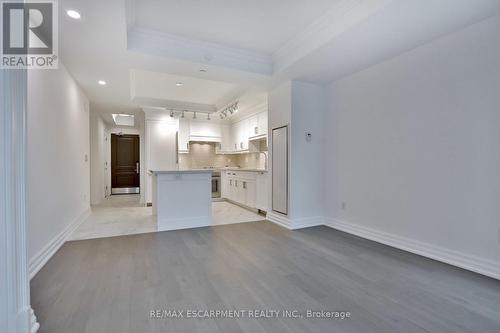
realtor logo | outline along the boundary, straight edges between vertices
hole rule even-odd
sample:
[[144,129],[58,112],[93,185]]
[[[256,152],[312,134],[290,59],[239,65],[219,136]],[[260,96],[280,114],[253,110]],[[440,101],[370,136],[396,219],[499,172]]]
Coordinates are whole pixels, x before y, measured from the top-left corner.
[[57,50],[57,4],[52,1],[28,1],[24,2],[6,1],[1,1],[1,8],[2,28],[1,35],[1,63],[0,68],[18,69],[35,68],[50,69],[57,68],[58,63]]

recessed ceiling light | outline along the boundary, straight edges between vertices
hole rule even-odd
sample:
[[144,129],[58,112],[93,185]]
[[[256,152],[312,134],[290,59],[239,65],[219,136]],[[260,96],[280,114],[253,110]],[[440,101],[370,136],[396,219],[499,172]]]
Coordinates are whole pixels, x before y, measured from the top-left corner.
[[182,82],[181,82],[177,82],[175,85],[179,87],[184,85],[183,84]]
[[107,82],[103,80],[99,80],[98,83],[98,84],[103,86],[107,84]]
[[70,18],[77,19],[77,20],[81,18],[81,14],[78,12],[74,10],[67,10],[67,14]]

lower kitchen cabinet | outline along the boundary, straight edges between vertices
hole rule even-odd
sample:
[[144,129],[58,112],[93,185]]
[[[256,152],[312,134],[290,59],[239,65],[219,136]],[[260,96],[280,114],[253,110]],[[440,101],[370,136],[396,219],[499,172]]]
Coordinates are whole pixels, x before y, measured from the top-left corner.
[[[263,173],[251,172],[229,171],[224,171],[222,174],[222,197],[251,208],[265,210],[267,209],[267,178],[267,174]],[[261,176],[266,176],[265,179]]]

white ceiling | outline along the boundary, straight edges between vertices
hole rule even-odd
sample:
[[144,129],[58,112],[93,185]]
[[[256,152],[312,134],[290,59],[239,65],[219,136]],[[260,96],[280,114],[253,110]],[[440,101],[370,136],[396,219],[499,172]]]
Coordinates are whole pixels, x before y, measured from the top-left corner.
[[[141,106],[180,107],[215,110],[245,96],[259,96],[283,80],[296,79],[319,83],[326,83],[368,67],[500,12],[500,0],[286,0],[214,0],[210,1],[178,0],[59,0],[59,54],[63,63],[90,99],[92,107],[102,113],[110,123],[111,113],[140,113]],[[68,18],[65,13],[67,9],[77,9],[83,18],[78,21]],[[171,84],[179,80],[185,83],[181,90]],[[103,87],[96,83],[101,78],[109,83]]]
[[263,52],[271,54],[308,26],[339,0],[213,0],[209,1],[191,0],[136,0],[131,8],[134,22],[136,26],[225,45]]
[[[215,106],[221,102],[221,97],[230,96],[234,96],[233,92],[238,91],[238,85],[230,83],[204,79],[181,75],[176,75],[158,72],[139,70],[131,70],[131,76],[132,98],[151,98],[167,100],[179,102],[188,101],[192,103],[210,105]],[[179,82],[183,86],[177,86]]]

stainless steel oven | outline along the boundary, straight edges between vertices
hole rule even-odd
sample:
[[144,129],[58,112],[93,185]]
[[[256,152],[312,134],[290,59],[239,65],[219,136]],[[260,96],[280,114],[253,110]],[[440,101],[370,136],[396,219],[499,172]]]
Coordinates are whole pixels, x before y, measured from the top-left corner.
[[212,190],[212,198],[220,198],[221,196],[221,175],[220,171],[213,171],[212,174],[211,188]]

